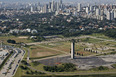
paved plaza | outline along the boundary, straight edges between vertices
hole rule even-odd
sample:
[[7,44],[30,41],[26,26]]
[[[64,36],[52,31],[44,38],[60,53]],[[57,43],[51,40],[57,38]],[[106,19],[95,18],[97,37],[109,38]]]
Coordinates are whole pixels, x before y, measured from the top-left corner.
[[116,63],[116,55],[109,55],[107,56],[92,57],[82,57],[76,56],[75,59],[71,59],[70,56],[60,57],[56,57],[42,60],[39,60],[40,63],[50,66],[56,65],[62,63],[72,63],[78,66],[78,68],[83,69],[89,69],[94,67],[103,66],[109,66]]

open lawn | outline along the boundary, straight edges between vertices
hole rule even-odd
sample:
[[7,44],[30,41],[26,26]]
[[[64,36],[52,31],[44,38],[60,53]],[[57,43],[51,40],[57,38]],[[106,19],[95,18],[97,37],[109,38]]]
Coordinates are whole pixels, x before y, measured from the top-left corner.
[[99,38],[111,40],[113,40],[113,38],[108,37],[103,34],[97,33],[95,33],[90,36],[93,36]]
[[51,49],[43,47],[42,47],[38,45],[39,46],[31,46],[30,49],[30,58],[37,58],[35,57],[39,58],[49,56],[57,55],[62,54],[62,53],[56,50]]
[[[66,52],[66,53],[70,53],[71,47],[71,42],[58,42],[54,43],[42,44],[42,46],[44,46],[55,49]],[[75,52],[78,53],[76,52],[83,53],[84,56],[92,54],[93,53],[88,52],[84,52],[84,48],[88,48],[90,46],[87,46],[87,45],[80,42],[79,43],[75,43]]]
[[9,39],[17,41],[15,42],[17,43],[24,42],[25,43],[29,43],[33,41],[26,39],[29,37],[27,36],[18,36],[20,37],[16,36],[18,37],[14,36],[0,36],[0,41],[3,41],[4,44],[8,44],[7,41]]
[[22,70],[23,71],[20,67],[19,67],[15,75],[13,76],[16,77],[21,77],[23,74]]

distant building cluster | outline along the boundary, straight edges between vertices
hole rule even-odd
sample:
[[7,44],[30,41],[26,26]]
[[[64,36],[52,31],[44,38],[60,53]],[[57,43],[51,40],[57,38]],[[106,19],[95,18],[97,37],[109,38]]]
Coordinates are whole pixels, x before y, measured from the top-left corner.
[[55,13],[55,15],[60,15],[58,14],[66,15],[81,16],[87,18],[92,18],[100,20],[104,20],[105,19],[110,20],[114,20],[116,17],[116,5],[114,4],[103,4],[99,5],[95,4],[90,5],[88,4],[85,5],[85,4],[78,3],[76,6],[71,4],[67,4],[63,3],[63,1],[62,0],[56,1],[52,0],[52,1],[46,4],[42,4],[39,2],[33,4],[33,3],[22,4],[18,3],[14,3],[11,5],[12,4],[2,3],[0,4],[0,8],[4,10],[0,12],[0,15],[4,15],[8,17],[12,17],[16,15],[16,14],[21,16],[24,15],[36,13]]
[[63,9],[64,7],[63,2],[62,4],[62,0],[59,0],[59,2],[55,2],[54,0],[51,1],[53,2],[49,2],[49,4],[42,5],[39,3],[35,5],[31,5],[30,7],[30,11],[33,12],[46,13],[51,12],[55,12]]
[[108,20],[114,20],[116,17],[116,5],[110,5],[106,4],[98,5],[94,5],[92,6],[88,4],[87,6],[81,6],[83,5],[79,3],[78,2],[77,7],[67,7],[61,12],[60,10],[57,14],[56,12],[56,16],[58,14],[69,15],[73,14],[73,16],[80,16],[86,18],[91,18],[101,20],[107,19]]
[[86,12],[86,17],[91,18],[95,18],[101,20],[105,19],[110,20],[114,20],[116,17],[116,5],[112,5],[102,4],[103,5],[99,5],[91,6],[89,5],[84,8]]

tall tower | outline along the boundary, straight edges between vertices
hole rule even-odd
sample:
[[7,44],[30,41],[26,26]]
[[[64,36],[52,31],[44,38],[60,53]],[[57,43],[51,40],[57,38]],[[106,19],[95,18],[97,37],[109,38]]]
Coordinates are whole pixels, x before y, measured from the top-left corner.
[[47,13],[48,9],[48,5],[46,3],[43,8],[43,13]]
[[115,19],[114,18],[114,11],[111,11],[111,20]]
[[89,7],[86,7],[86,13],[89,14]]
[[59,3],[57,1],[57,11],[59,11]]
[[63,4],[62,0],[60,0],[59,2],[59,6],[61,10],[63,8]]
[[54,11],[54,0],[52,0],[51,9],[53,13]]
[[81,5],[82,4],[78,3],[78,12],[82,11],[81,10]]
[[59,4],[60,2],[60,6],[62,4],[62,0],[60,0]]
[[100,11],[100,9],[96,9],[96,16],[99,16],[100,14],[101,9]]
[[33,12],[33,7],[31,5],[31,12]]
[[114,18],[116,18],[116,8],[114,11]]
[[108,10],[107,15],[107,20],[110,20],[111,16],[110,17],[110,12]]
[[74,59],[75,58],[74,53],[75,55],[75,41],[73,39],[71,42],[71,59]]
[[107,16],[107,20],[113,20],[114,18],[114,12],[113,11],[109,12],[108,10]]

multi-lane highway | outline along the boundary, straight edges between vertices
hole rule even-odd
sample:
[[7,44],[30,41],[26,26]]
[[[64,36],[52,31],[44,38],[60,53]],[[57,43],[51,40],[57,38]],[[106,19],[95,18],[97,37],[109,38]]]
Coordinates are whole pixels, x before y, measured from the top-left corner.
[[[13,53],[5,64],[0,72],[0,77],[10,77],[14,76],[16,72],[19,65],[19,64],[23,58],[25,53],[25,51],[19,48],[17,48],[9,47],[13,49]],[[10,46],[5,47],[7,48]]]

